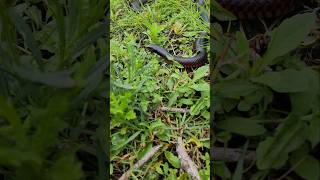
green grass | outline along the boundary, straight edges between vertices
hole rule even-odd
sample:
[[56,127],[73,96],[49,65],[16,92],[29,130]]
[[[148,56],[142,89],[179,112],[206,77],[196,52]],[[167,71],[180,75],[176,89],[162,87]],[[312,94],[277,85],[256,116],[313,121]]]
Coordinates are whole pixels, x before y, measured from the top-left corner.
[[[181,70],[178,64],[168,65],[156,55],[145,50],[142,45],[153,43],[163,46],[175,55],[188,56],[192,55],[192,44],[199,31],[209,32],[208,24],[199,19],[195,4],[190,1],[159,0],[145,5],[140,13],[133,12],[124,1],[111,1],[111,63],[111,137],[112,141],[111,156],[112,177],[119,177],[155,145],[164,144],[163,148],[144,166],[133,171],[130,179],[187,179],[180,169],[175,148],[177,137],[183,137],[189,154],[199,169],[203,179],[208,179],[209,169],[209,106],[214,106],[216,127],[212,141],[215,146],[229,148],[233,147],[256,152],[256,161],[248,165],[243,156],[235,162],[214,161],[213,173],[215,177],[225,179],[258,179],[297,178],[318,179],[319,157],[315,154],[319,149],[319,81],[319,66],[308,66],[294,50],[301,48],[301,43],[307,36],[315,20],[314,14],[306,13],[295,16],[282,22],[271,32],[271,40],[264,55],[254,60],[246,38],[237,25],[225,27],[217,22],[213,24],[213,54],[212,61],[215,66],[211,73],[212,87],[209,89],[208,64],[192,72]],[[175,107],[188,109],[190,114],[172,113],[159,111],[158,107]],[[219,7],[215,7],[216,11],[212,15],[225,20],[231,18]],[[232,41],[225,35],[226,29],[235,35]],[[213,100],[210,105],[209,94],[210,89]]]
[[[186,175],[175,167],[165,155],[171,152],[176,157],[175,146],[177,137],[183,137],[190,156],[197,165],[204,179],[208,178],[209,166],[209,98],[208,64],[196,72],[189,73],[182,69],[179,64],[168,65],[158,56],[144,49],[143,45],[155,43],[164,47],[177,55],[184,56],[189,56],[193,55],[192,49],[194,41],[200,31],[209,32],[209,24],[201,20],[195,4],[190,1],[160,0],[155,3],[149,3],[145,5],[140,13],[133,12],[125,1],[111,0],[111,7],[111,120],[111,139],[112,143],[111,154],[112,177],[119,177],[136,162],[153,146],[160,144],[165,145],[143,168],[133,171],[132,178],[137,179],[143,178],[148,179],[164,178],[169,179],[178,177],[182,178]],[[176,107],[190,110],[190,114],[163,112],[159,111],[158,107]],[[172,38],[168,37],[171,33]]]

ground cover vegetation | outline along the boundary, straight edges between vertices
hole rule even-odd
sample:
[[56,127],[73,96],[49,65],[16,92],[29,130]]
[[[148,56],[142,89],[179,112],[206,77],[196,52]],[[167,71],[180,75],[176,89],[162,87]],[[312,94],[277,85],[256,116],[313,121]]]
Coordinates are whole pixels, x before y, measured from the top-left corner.
[[[211,52],[210,62],[212,66],[209,79],[208,75],[210,67],[206,65],[188,72],[178,64],[169,65],[163,62],[158,56],[147,51],[143,46],[152,43],[160,45],[177,55],[188,56],[192,55],[192,44],[199,31],[209,32],[209,24],[201,20],[195,4],[191,1],[158,1],[144,5],[142,12],[134,12],[125,0],[112,0],[111,5],[111,133],[111,175],[118,178],[128,170],[132,179],[186,179],[190,178],[181,168],[181,163],[175,145],[181,136],[189,155],[198,168],[201,179],[209,179],[209,141],[210,99],[214,110],[211,155],[214,160],[212,173],[216,179],[319,179],[319,148],[320,130],[319,105],[320,101],[319,90],[319,62],[318,49],[319,30],[318,18],[315,12],[319,2],[309,1],[309,8],[295,12],[286,17],[255,23],[239,24],[230,13],[226,11],[215,1],[211,1]],[[250,48],[255,39],[257,32],[267,34],[266,47]],[[136,166],[136,163],[152,151],[155,146],[158,150],[144,166]],[[208,86],[211,79],[211,90]]]
[[[320,178],[319,144],[320,136],[320,95],[319,82],[320,82],[318,49],[319,45],[319,14],[314,12],[319,8],[318,2],[305,1],[305,9],[298,9],[287,16],[269,20],[251,21],[247,22],[231,21],[235,18],[223,9],[215,2],[213,14],[216,21],[212,25],[213,39],[214,67],[211,75],[212,79],[212,105],[215,111],[214,120],[215,126],[212,142],[216,148],[212,149],[213,159],[218,159],[213,164],[214,176],[218,179],[248,179],[252,180],[275,179],[300,179],[315,180]],[[250,43],[255,42],[255,32],[264,33],[269,39],[265,45],[249,49]],[[226,154],[235,155],[236,159],[229,158]],[[218,147],[223,147],[222,158]],[[260,46],[263,39],[258,38]]]
[[[180,136],[183,140],[183,145],[193,161],[198,168],[200,176],[204,179],[209,179],[209,118],[210,92],[208,75],[209,64],[190,72],[185,71],[180,64],[168,65],[156,55],[147,50],[142,46],[153,43],[165,47],[173,54],[186,57],[194,55],[193,45],[198,33],[204,31],[209,33],[209,24],[200,19],[200,14],[197,10],[196,4],[191,1],[162,0],[145,4],[140,12],[136,12],[131,9],[128,1],[120,0],[111,0],[111,66],[110,73],[111,91],[110,95],[111,101],[111,140],[112,144],[111,153],[111,173],[114,178],[119,178],[127,169],[132,169],[130,179],[188,179],[188,174],[181,170],[180,160],[176,151],[176,143]],[[151,150],[161,144],[161,147],[143,167],[133,168],[134,164],[141,159]],[[207,3],[206,9],[210,8]]]

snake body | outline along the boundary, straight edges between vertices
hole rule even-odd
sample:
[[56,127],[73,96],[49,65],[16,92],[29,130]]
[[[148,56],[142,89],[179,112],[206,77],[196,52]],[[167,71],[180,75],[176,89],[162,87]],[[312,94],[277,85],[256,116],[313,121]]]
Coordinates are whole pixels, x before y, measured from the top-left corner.
[[190,57],[182,57],[171,55],[168,51],[161,47],[157,45],[152,44],[146,46],[147,48],[156,53],[162,57],[166,59],[171,59],[176,61],[183,65],[185,68],[198,67],[204,65],[207,61],[207,52],[205,48],[203,46],[206,34],[202,32],[201,34],[200,32],[200,36],[196,41],[195,48],[197,51],[199,53],[194,56]]
[[[243,20],[247,19],[262,18],[272,18],[286,15],[296,9],[300,4],[302,0],[216,0],[222,7],[228,10],[234,14],[237,18]],[[174,60],[182,64],[185,68],[198,67],[203,65],[208,62],[207,57],[207,52],[204,46],[204,39],[207,33],[201,32],[199,37],[196,41],[196,48],[197,54],[191,57],[181,57],[172,55],[166,50],[158,45],[152,44],[145,46],[150,50],[156,53],[162,57],[169,60]],[[138,11],[141,9],[140,4],[143,4],[147,2],[147,0],[138,0],[131,3],[131,7],[136,11]],[[206,11],[202,11],[201,14],[202,19],[209,22],[209,17]],[[198,11],[200,11],[200,7],[204,4],[204,0],[199,0],[198,5]]]
[[[198,37],[195,43],[195,49],[197,52],[197,54],[191,57],[183,57],[172,55],[165,49],[155,44],[151,44],[146,46],[145,47],[151,51],[154,52],[162,57],[167,60],[173,60],[178,62],[184,66],[184,68],[189,68],[202,66],[208,62],[207,57],[207,50],[204,48],[206,32],[200,32]],[[201,6],[203,6],[205,1],[203,0],[199,0],[197,9],[201,12],[200,14],[203,20],[204,20],[209,23],[209,17],[206,11],[201,11]],[[148,0],[138,0],[131,3],[131,8],[135,11],[137,12],[141,10],[141,4],[145,4]]]
[[218,3],[224,8],[228,10],[234,14],[238,19],[244,19],[265,18],[273,18],[286,15],[294,10],[300,5],[303,0],[217,0]]

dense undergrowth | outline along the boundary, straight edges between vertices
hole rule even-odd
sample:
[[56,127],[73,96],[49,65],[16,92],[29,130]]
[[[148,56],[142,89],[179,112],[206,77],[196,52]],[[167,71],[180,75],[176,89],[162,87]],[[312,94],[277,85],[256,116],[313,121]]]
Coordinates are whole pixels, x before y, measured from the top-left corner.
[[[152,160],[140,169],[135,169],[131,174],[131,178],[138,179],[155,179],[159,178],[170,179],[186,179],[187,175],[180,168],[180,162],[177,157],[175,145],[178,137],[182,137],[188,152],[195,163],[199,167],[201,176],[206,180],[209,176],[209,98],[209,83],[208,78],[209,64],[193,72],[187,72],[178,64],[168,65],[156,55],[149,52],[142,46],[152,43],[160,45],[168,49],[173,53],[183,56],[191,56],[193,43],[199,32],[205,30],[209,33],[208,24],[201,20],[195,3],[191,1],[161,0],[145,5],[139,13],[133,11],[124,0],[111,0],[111,100],[111,139],[112,143],[111,154],[111,173],[114,178],[119,177],[152,148],[159,144],[163,145],[160,151],[153,156]],[[164,107],[169,108],[174,107],[189,110],[189,113],[181,113],[165,112],[160,109]]]
[[106,68],[107,43],[106,39],[107,27],[103,21],[105,17],[106,1],[76,0],[61,1],[49,0],[30,0],[24,1],[16,0],[14,1],[0,1],[0,153],[0,179],[53,180],[104,179],[106,175],[106,135],[105,128],[107,124],[105,120],[106,116],[106,101],[108,89],[105,72]]
[[[271,37],[265,53],[261,57],[257,55],[253,56],[246,37],[238,27],[233,29],[236,41],[224,35],[222,23],[213,23],[214,53],[215,68],[212,75],[213,79],[212,89],[213,99],[212,105],[215,110],[214,122],[215,128],[213,142],[216,147],[239,148],[254,154],[255,157],[248,162],[244,154],[237,162],[214,161],[213,166],[215,177],[225,179],[248,179],[252,180],[275,179],[299,179],[316,180],[320,178],[319,144],[320,138],[320,80],[318,56],[310,57],[310,50],[318,45],[319,25],[316,21],[316,15],[312,8],[311,11],[285,18],[278,26],[266,33]],[[233,19],[216,4],[214,16],[221,20]]]

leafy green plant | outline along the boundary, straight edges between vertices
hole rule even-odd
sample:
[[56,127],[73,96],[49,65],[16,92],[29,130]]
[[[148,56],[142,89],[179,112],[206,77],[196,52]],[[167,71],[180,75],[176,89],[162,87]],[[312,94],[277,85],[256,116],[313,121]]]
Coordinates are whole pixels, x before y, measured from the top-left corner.
[[[287,168],[301,177],[308,179],[316,179],[320,177],[315,168],[309,168],[307,172],[303,169],[313,166],[319,168],[319,161],[314,156],[313,150],[319,142],[319,127],[313,123],[320,123],[318,119],[320,98],[319,90],[320,76],[319,72],[309,67],[299,59],[296,54],[291,53],[307,35],[316,18],[314,13],[306,13],[297,15],[285,20],[271,32],[271,40],[265,53],[261,58],[251,61],[247,41],[241,33],[237,33],[237,40],[232,46],[237,54],[228,53],[225,57],[233,60],[229,63],[223,64],[216,63],[220,73],[215,77],[216,82],[212,88],[214,96],[213,104],[216,110],[215,120],[217,128],[221,130],[217,137],[216,141],[226,145],[234,139],[245,138],[257,143],[251,145],[251,149],[256,151],[256,165],[257,171],[252,170],[251,180],[258,179],[275,178],[276,170]],[[221,178],[247,177],[243,169],[239,169],[232,175],[225,163],[216,161],[217,169],[214,173]],[[225,43],[218,40],[215,53],[219,52]],[[229,134],[226,138],[218,137],[223,133]]]
[[[118,178],[136,163],[151,148],[156,145],[162,144],[163,146],[155,156],[141,168],[135,170],[131,173],[132,178],[162,179],[188,179],[189,175],[180,171],[180,165],[174,146],[177,137],[181,136],[188,141],[188,151],[192,157],[197,160],[196,164],[201,168],[202,177],[208,177],[210,167],[208,161],[204,157],[209,148],[209,140],[208,136],[209,126],[209,85],[208,81],[209,65],[205,66],[192,73],[182,70],[180,64],[175,63],[171,65],[164,63],[162,59],[143,48],[145,44],[155,43],[165,47],[177,55],[188,56],[192,54],[192,43],[199,31],[207,30],[209,33],[209,24],[202,22],[195,3],[191,1],[160,0],[143,6],[141,12],[135,12],[131,10],[125,1],[111,1],[111,18],[113,22],[111,29],[111,115],[111,137],[112,145],[111,154],[112,178]],[[161,108],[168,109],[175,107],[188,113],[164,112]]]

